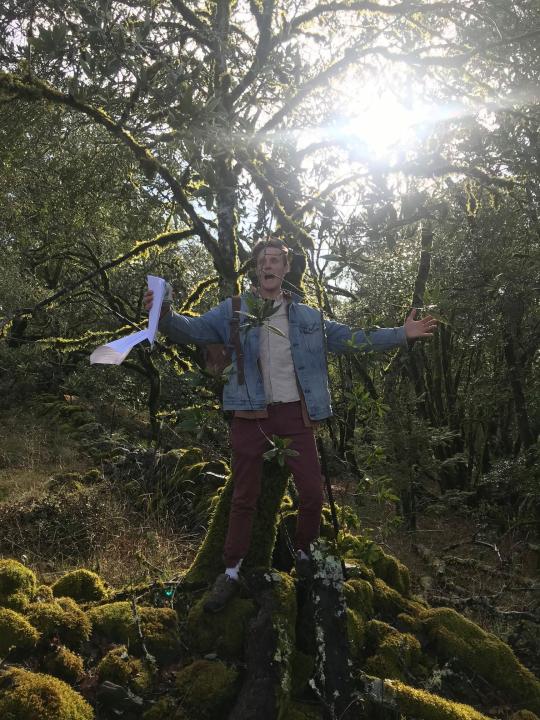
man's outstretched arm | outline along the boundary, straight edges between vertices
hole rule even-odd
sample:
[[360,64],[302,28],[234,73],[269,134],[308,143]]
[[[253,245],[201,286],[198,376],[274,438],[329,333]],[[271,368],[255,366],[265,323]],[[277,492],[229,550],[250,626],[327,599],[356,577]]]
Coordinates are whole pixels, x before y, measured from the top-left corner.
[[399,347],[407,347],[411,343],[421,338],[432,337],[437,327],[437,320],[429,315],[419,320],[415,319],[417,310],[413,309],[407,317],[403,326],[394,328],[382,328],[367,332],[360,330],[352,330],[349,326],[333,321],[325,321],[328,351],[337,353],[354,352],[382,352]]
[[[192,343],[199,344],[224,343],[228,341],[225,335],[227,327],[226,315],[227,315],[226,300],[202,315],[197,317],[192,317],[178,314],[172,311],[172,293],[169,289],[165,296],[160,315],[159,330],[175,343],[182,344],[188,344]],[[153,292],[149,290],[144,295],[143,302],[145,309],[149,312],[153,304]]]

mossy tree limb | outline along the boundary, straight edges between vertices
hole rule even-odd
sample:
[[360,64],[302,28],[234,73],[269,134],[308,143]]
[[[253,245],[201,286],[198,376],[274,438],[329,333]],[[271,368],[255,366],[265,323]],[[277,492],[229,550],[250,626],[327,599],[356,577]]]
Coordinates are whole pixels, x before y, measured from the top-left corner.
[[285,717],[289,706],[292,680],[291,675],[292,654],[295,646],[296,592],[293,580],[286,574],[274,571],[268,572],[255,571],[250,577],[250,587],[259,606],[258,615],[249,623],[247,635],[245,658],[247,666],[246,678],[244,684],[228,720],[245,720],[245,718],[258,718],[258,720],[280,720]]
[[[250,549],[242,566],[244,570],[255,567],[270,568],[273,550],[277,532],[278,516],[282,498],[286,488],[289,472],[275,463],[264,463],[261,492],[255,518]],[[223,571],[223,549],[228,526],[233,490],[233,479],[229,478],[220,495],[205,538],[194,561],[184,578],[184,585],[189,586],[203,586],[212,582],[217,575]]]

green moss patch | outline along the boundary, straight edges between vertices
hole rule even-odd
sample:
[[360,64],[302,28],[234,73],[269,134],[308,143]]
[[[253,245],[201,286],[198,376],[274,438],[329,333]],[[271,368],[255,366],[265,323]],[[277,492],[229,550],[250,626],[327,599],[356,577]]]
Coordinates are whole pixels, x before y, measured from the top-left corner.
[[387,617],[394,617],[400,613],[406,613],[415,616],[425,610],[425,606],[415,601],[406,598],[379,578],[376,578],[373,584],[374,594],[374,607],[376,611]]
[[358,579],[351,579],[343,583],[343,589],[347,606],[360,614],[366,618],[372,617],[374,612],[373,607],[373,603],[374,593],[372,585],[368,580],[356,578]]
[[238,687],[238,673],[236,669],[220,661],[198,660],[176,673],[176,686],[181,706],[186,710],[186,714],[204,720],[221,720],[226,716],[228,707],[230,707],[236,695]]
[[78,648],[81,644],[89,639],[91,628],[91,624],[87,616],[71,598],[65,597],[52,602],[38,603],[31,604],[28,609],[28,621],[41,632],[44,638],[49,639],[58,638],[70,648]]
[[10,608],[14,610],[20,611],[24,610],[34,596],[37,587],[36,576],[31,570],[15,560],[9,559],[0,560],[0,606]]
[[283,720],[321,720],[322,716],[321,712],[317,707],[312,704],[297,702],[292,702],[287,710]]
[[52,652],[45,656],[43,663],[43,668],[47,673],[67,682],[71,684],[79,682],[84,676],[84,667],[82,658],[64,646],[59,646]]
[[349,649],[351,658],[356,659],[361,655],[365,642],[365,621],[360,613],[348,607],[347,610],[347,631],[349,642]]
[[104,584],[100,577],[95,573],[86,569],[79,569],[68,573],[61,578],[52,585],[52,592],[55,597],[61,597],[65,596],[70,597],[79,602],[86,602],[102,600],[108,595]]
[[97,671],[98,677],[101,682],[108,681],[127,687],[137,694],[144,694],[152,686],[152,675],[140,659],[131,657],[128,653],[126,646],[119,646],[108,652],[99,663],[97,667]]
[[[176,659],[180,650],[180,641],[177,615],[171,608],[137,607],[140,622],[142,635],[147,649],[159,662],[167,662]],[[107,641],[126,645],[132,651],[139,654],[142,650],[142,646],[131,605],[127,601],[107,604],[90,609],[88,615],[93,627],[93,634]]]
[[292,691],[293,695],[298,696],[306,689],[309,681],[313,675],[315,667],[315,657],[294,649],[291,660],[292,684]]
[[75,691],[62,681],[49,675],[31,672],[20,669],[12,669],[0,675],[0,717],[6,720],[93,720],[94,714],[89,704]]
[[435,644],[437,653],[444,658],[456,657],[466,666],[486,679],[494,686],[506,692],[508,696],[525,708],[540,714],[540,681],[526,668],[518,660],[509,646],[493,635],[484,631],[474,623],[448,608],[437,608],[424,611],[418,616],[428,636]]
[[401,633],[390,625],[373,619],[366,625],[366,631],[368,650],[373,653],[367,660],[365,664],[365,669],[368,673],[382,678],[403,679],[408,671],[413,671],[419,664],[422,658],[420,643],[414,636],[408,633]]
[[255,615],[256,610],[253,601],[236,597],[231,600],[222,612],[215,614],[209,614],[204,611],[203,606],[206,596],[192,607],[187,617],[187,636],[192,651],[196,654],[204,655],[215,651],[221,658],[236,659],[243,657],[245,633],[248,621]]
[[32,651],[39,639],[40,635],[38,631],[21,615],[15,611],[8,608],[0,608],[0,657],[4,658],[10,653],[14,656],[22,656]]
[[416,718],[420,720],[489,720],[486,716],[467,705],[449,701],[438,696],[409,686],[395,680],[384,682],[384,691],[393,695],[400,713],[410,718]]

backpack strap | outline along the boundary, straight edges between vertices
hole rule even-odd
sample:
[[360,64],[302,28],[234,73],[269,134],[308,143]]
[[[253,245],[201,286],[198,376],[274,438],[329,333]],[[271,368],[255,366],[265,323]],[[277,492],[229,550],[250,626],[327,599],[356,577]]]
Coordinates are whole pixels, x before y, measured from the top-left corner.
[[245,385],[244,364],[244,355],[240,340],[240,334],[239,330],[240,322],[240,317],[241,299],[239,295],[232,296],[232,309],[233,311],[230,323],[230,344],[233,346],[236,353],[237,362],[238,384],[241,385]]

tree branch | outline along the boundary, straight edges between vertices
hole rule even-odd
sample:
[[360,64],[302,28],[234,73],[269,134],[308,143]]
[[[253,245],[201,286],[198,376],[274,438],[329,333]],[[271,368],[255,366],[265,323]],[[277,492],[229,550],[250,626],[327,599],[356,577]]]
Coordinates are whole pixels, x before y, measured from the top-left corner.
[[9,73],[0,73],[0,89],[26,100],[37,101],[44,100],[69,107],[83,113],[105,128],[132,151],[145,173],[150,174],[157,173],[168,185],[177,203],[186,213],[192,222],[195,232],[212,256],[218,270],[222,264],[222,259],[218,244],[214,238],[208,232],[204,224],[185,194],[180,183],[166,166],[159,162],[147,148],[135,139],[131,133],[120,126],[103,110],[76,99],[73,95],[63,93],[46,83],[33,77],[25,79],[19,78]]
[[182,231],[174,231],[161,234],[150,240],[137,243],[133,249],[102,265],[96,269],[87,273],[81,278],[69,285],[62,288],[49,297],[43,299],[32,308],[19,309],[8,317],[3,319],[0,323],[0,330],[15,318],[24,315],[32,315],[38,310],[48,306],[62,297],[72,292],[86,282],[101,274],[108,269],[115,267],[153,247],[159,246],[163,247],[170,243],[190,237],[195,234],[193,229]]

